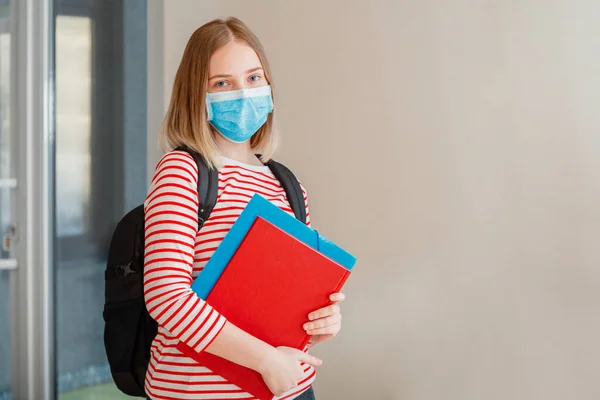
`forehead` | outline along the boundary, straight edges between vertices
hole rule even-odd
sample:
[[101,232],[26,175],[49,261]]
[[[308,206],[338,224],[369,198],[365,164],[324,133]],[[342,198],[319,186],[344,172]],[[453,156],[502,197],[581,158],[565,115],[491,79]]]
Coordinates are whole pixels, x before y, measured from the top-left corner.
[[219,49],[212,55],[209,66],[209,75],[221,74],[232,75],[241,74],[253,68],[262,67],[262,65],[258,56],[254,50],[246,43],[242,41],[231,41]]

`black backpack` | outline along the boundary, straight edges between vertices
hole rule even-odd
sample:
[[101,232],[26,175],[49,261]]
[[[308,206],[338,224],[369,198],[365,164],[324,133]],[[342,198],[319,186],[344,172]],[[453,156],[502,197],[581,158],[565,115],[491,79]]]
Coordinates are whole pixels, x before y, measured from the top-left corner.
[[[119,222],[113,234],[110,246],[105,274],[105,300],[103,316],[105,322],[104,335],[105,348],[113,379],[117,387],[124,393],[131,396],[146,397],[144,386],[146,372],[150,357],[150,348],[158,329],[157,323],[149,315],[145,305],[143,281],[144,255],[144,209],[143,204],[128,212]],[[188,152],[194,159],[198,168],[199,230],[209,217],[216,203],[218,186],[218,170],[209,168],[201,155],[187,148],[177,148]],[[281,184],[286,193],[290,205],[297,219],[306,223],[306,213],[303,193],[298,181],[290,170],[281,164],[270,160],[267,165]]]

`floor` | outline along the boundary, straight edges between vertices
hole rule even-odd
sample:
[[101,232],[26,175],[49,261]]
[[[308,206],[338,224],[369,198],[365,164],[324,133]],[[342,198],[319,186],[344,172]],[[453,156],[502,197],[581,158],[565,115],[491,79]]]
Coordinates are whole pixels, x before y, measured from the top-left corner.
[[112,384],[103,384],[75,390],[63,393],[58,396],[58,400],[99,400],[140,399],[138,398],[131,397],[122,393]]

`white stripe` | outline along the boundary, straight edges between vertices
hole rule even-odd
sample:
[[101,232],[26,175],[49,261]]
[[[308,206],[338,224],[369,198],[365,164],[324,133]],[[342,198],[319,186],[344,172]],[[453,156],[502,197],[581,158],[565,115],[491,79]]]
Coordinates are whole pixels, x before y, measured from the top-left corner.
[[[176,375],[171,374],[167,371],[153,372],[153,377],[164,379],[181,381],[182,382],[199,383],[210,382],[218,384],[231,384],[222,377],[215,374],[207,375],[196,375],[205,371],[197,371],[196,371],[185,368],[181,371],[173,371],[173,370],[176,367],[170,368],[173,372],[179,372],[187,374],[183,375],[178,374]],[[206,372],[210,372],[208,369]]]
[[[207,303],[202,313],[199,315],[196,314],[194,321],[190,327],[180,336],[182,341],[186,342],[190,342],[190,335],[198,329],[200,325],[209,323],[207,318],[212,310],[212,307]],[[204,306],[205,302],[203,300],[199,303],[200,307]],[[194,341],[198,339],[199,335],[193,338]],[[215,315],[217,313],[212,313]]]
[[[154,371],[154,375],[159,374],[169,375],[169,372],[183,373],[193,375],[191,374],[196,374],[211,373],[211,375],[204,376],[208,379],[215,379],[213,380],[225,379],[211,372],[208,368],[201,366],[195,363],[188,366],[169,366],[168,371],[164,370],[160,370],[160,372]],[[180,358],[172,357],[168,357],[178,363],[184,362],[191,359],[185,357],[178,357]],[[166,356],[162,359],[166,361]]]
[[[152,393],[157,396],[162,396],[166,397],[183,399],[188,400],[207,400],[230,399],[252,399],[253,397],[247,393],[242,392],[229,394],[230,393],[219,394],[221,393],[212,393],[208,392],[204,394],[188,393],[181,393],[173,392],[169,391],[166,385],[162,385],[158,382],[152,382],[155,387],[151,389]],[[191,390],[188,387],[187,390]],[[158,388],[155,386],[159,386]]]
[[216,323],[214,327],[200,343],[196,347],[196,351],[201,351],[205,350],[208,345],[213,341],[216,336],[218,332],[220,332],[224,325],[225,325],[226,321],[225,317],[219,315]]
[[[209,330],[211,327],[215,333],[209,334],[208,337],[213,336],[220,327],[221,324],[217,323],[214,327],[212,327],[213,323],[221,316],[217,312],[213,312],[207,320],[206,316],[204,319],[204,323],[202,327],[195,336],[193,340],[189,340],[189,343],[192,343],[203,337]],[[199,341],[194,349],[197,352],[201,352],[206,346],[205,342],[207,338]],[[206,307],[212,310],[212,307],[208,306]]]
[[235,100],[243,98],[250,98],[266,96],[271,94],[271,87],[268,85],[256,88],[243,89],[232,91],[217,92],[211,93],[207,93],[207,104],[212,103],[226,101]]
[[223,390],[233,391],[240,390],[236,385],[228,383],[210,382],[212,383],[205,384],[202,382],[196,382],[200,384],[189,384],[192,383],[184,379],[183,379],[178,383],[173,383],[154,380],[153,383],[154,386],[158,386],[162,389],[175,389],[185,391],[194,391],[210,393],[216,390],[222,391]]

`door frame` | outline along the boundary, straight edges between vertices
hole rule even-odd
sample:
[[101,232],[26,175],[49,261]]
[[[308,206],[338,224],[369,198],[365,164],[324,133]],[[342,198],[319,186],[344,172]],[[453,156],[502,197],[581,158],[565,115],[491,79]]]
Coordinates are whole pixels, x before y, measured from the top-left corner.
[[18,267],[11,273],[11,390],[13,398],[49,399],[55,397],[54,370],[53,267],[53,196],[54,112],[53,5],[51,0],[20,0],[11,2],[11,72],[14,77],[11,89],[11,128],[15,141],[16,176],[18,184],[16,191],[16,232],[15,253]]

